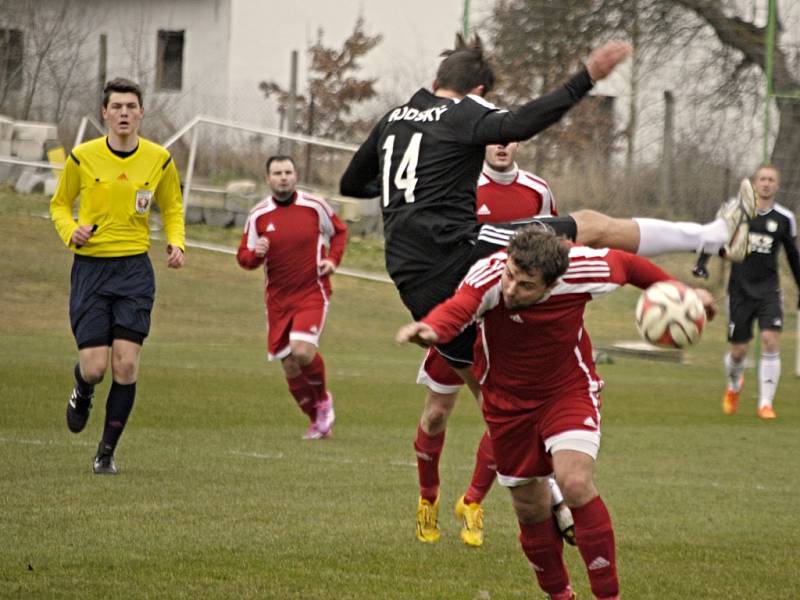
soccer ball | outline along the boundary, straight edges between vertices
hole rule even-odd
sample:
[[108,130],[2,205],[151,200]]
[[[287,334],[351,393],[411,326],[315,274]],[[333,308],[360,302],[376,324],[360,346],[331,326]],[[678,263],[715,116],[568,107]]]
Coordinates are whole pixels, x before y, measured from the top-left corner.
[[678,281],[662,281],[654,284],[642,292],[636,307],[636,326],[642,338],[655,345],[680,348],[696,343],[700,337],[705,324],[705,311],[702,303],[695,291]]

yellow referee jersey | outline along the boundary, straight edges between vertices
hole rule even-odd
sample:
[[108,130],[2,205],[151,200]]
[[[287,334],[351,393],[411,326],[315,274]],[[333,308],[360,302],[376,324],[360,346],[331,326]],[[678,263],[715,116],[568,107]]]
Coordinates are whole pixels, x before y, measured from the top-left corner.
[[[149,218],[153,202],[158,202],[168,243],[185,250],[185,229],[179,176],[169,153],[164,147],[139,137],[138,149],[130,156],[122,158],[114,154],[107,145],[105,136],[79,145],[70,153],[50,205],[50,214],[59,235],[66,245],[77,254],[100,257],[112,257],[127,256],[146,252],[150,246],[149,229]],[[71,242],[72,235],[79,225],[96,225],[96,231],[84,247],[78,248]],[[80,198],[77,223],[73,218],[72,208],[76,198]]]

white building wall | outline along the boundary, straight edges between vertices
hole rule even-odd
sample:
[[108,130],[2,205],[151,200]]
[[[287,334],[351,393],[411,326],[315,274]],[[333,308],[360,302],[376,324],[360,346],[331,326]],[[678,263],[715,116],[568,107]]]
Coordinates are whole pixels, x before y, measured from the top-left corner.
[[[57,33],[58,43],[64,45],[60,55],[55,51],[50,53],[59,64],[59,74],[67,73],[71,55],[75,54],[77,45],[64,42],[63,38],[81,36],[78,66],[73,69],[68,83],[70,100],[59,125],[73,124],[84,114],[97,115],[99,100],[97,95],[101,35],[107,35],[106,78],[127,77],[138,81],[143,87],[146,112],[145,134],[149,125],[161,129],[180,126],[199,112],[226,116],[229,94],[229,76],[231,25],[231,0],[140,0],[128,3],[112,3],[105,0],[23,0],[0,19],[2,26],[22,29],[26,46],[26,66],[36,62],[36,40],[66,5],[65,24]],[[158,30],[184,30],[182,87],[180,91],[155,91]],[[34,105],[28,118],[53,120],[52,104],[60,92],[58,84],[43,71],[37,84]],[[23,106],[25,93],[32,78],[30,66],[26,71],[23,89],[7,97],[6,104],[0,111],[12,114]],[[30,14],[39,16],[39,32],[30,32]]]

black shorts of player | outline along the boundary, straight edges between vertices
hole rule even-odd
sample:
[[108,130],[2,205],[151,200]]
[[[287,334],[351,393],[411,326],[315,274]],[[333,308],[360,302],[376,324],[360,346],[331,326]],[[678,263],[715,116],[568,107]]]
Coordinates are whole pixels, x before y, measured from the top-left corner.
[[110,258],[75,256],[71,272],[70,323],[78,348],[112,345],[114,339],[124,339],[141,345],[149,332],[151,314],[155,293],[155,277],[149,257],[144,253],[131,256]]
[[781,292],[776,293],[761,299],[736,294],[729,296],[729,308],[728,341],[732,343],[747,343],[753,338],[753,323],[757,318],[760,330],[783,331],[783,304]]
[[[425,284],[400,292],[401,298],[415,320],[421,319],[437,305],[452,296],[469,269],[475,262],[508,246],[510,240],[516,230],[533,224],[552,229],[557,234],[574,241],[577,234],[577,227],[573,217],[538,217],[534,219],[500,224],[485,224],[480,228],[476,243],[469,247],[464,246],[454,249],[449,258],[447,270],[437,269],[437,276],[425,279]],[[437,345],[437,350],[453,368],[466,368],[472,364],[476,329],[472,323],[455,338],[449,342]]]

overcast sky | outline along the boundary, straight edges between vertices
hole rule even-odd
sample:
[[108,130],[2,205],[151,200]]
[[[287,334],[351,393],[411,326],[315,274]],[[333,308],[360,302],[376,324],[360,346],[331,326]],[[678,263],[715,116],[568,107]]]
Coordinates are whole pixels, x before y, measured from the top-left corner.
[[[380,77],[379,88],[382,93],[400,93],[408,95],[421,85],[428,85],[432,82],[440,51],[452,46],[455,34],[462,28],[464,0],[297,0],[293,2],[277,2],[270,0],[270,23],[243,23],[239,25],[259,29],[262,42],[260,51],[269,57],[269,73],[264,73],[264,79],[271,79],[288,88],[291,50],[299,50],[300,73],[305,73],[304,52],[321,27],[324,31],[324,45],[339,48],[352,31],[358,16],[364,16],[367,34],[383,34],[383,41],[365,58],[362,76]],[[491,0],[470,0],[472,24],[484,17],[492,4]]]

